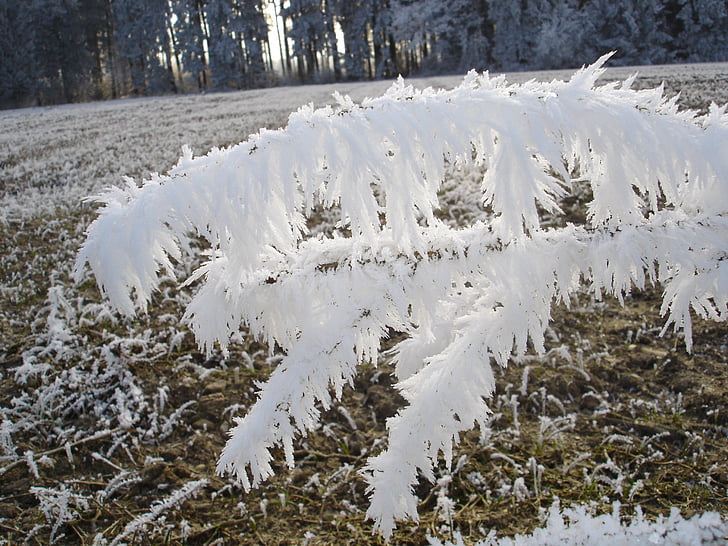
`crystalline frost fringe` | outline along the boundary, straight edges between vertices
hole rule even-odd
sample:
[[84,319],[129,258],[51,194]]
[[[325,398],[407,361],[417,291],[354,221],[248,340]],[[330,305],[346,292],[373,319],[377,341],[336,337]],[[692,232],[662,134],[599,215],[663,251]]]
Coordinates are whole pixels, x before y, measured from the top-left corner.
[[[690,350],[691,310],[716,321],[728,318],[728,115],[715,105],[706,116],[678,110],[675,100],[665,100],[661,89],[632,91],[631,81],[595,86],[607,56],[564,81],[507,85],[504,79],[471,73],[453,91],[416,90],[399,80],[385,95],[356,105],[342,97],[337,108],[303,108],[292,115],[285,130],[261,132],[236,146],[193,159],[189,150],[169,174],[152,178],[140,187],[131,181],[96,198],[103,206],[77,258],[76,275],[80,281],[88,263],[101,290],[118,310],[129,315],[145,308],[162,275],[190,248],[190,237],[203,236],[210,244],[209,258],[187,282],[202,281],[184,316],[201,346],[209,352],[217,342],[223,349],[241,325],[286,353],[247,416],[238,419],[218,464],[219,472],[232,472],[247,489],[272,475],[271,448],[282,445],[288,465],[293,465],[293,438],[316,427],[321,413],[353,378],[359,363],[379,358],[379,342],[390,328],[410,335],[393,350],[399,389],[409,405],[388,421],[389,448],[369,460],[364,471],[371,497],[368,515],[387,538],[399,519],[417,519],[415,485],[420,474],[431,479],[440,452],[449,464],[459,434],[486,419],[494,384],[490,361],[505,365],[514,353],[521,357],[530,343],[542,352],[552,303],[568,300],[586,282],[596,295],[622,295],[653,280],[665,286],[662,310],[669,325],[684,329]],[[483,204],[493,209],[493,222],[453,230],[437,220],[438,192],[449,168],[484,166]],[[572,189],[572,171],[592,188],[586,224],[546,230],[539,225],[539,209],[559,214],[559,201]],[[341,226],[349,235],[307,237],[306,218],[315,206],[341,206]]]

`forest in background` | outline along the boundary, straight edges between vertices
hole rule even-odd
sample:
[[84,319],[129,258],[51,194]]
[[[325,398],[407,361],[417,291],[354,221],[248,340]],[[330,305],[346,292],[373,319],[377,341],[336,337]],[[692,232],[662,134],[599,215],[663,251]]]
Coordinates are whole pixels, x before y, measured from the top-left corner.
[[0,5],[0,108],[210,90],[256,88],[282,84],[361,80],[405,76],[462,73],[470,69],[505,71],[568,68],[590,63],[606,51],[617,50],[612,64],[635,65],[728,60],[728,0],[1,0]]

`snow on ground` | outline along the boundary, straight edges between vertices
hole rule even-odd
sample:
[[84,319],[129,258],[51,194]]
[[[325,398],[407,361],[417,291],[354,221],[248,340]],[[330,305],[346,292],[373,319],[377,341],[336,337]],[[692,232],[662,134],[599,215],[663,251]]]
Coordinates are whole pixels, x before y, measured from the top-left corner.
[[[237,92],[134,99],[27,109],[0,112],[0,160],[3,191],[0,206],[2,216],[8,218],[28,218],[50,214],[56,206],[75,207],[81,199],[110,185],[120,183],[123,176],[143,177],[151,172],[164,172],[177,162],[184,144],[190,146],[196,155],[207,153],[211,148],[236,144],[263,127],[276,128],[285,125],[289,114],[304,104],[313,103],[318,106],[332,101],[332,93],[339,89],[357,99],[380,94],[391,82],[285,87]],[[453,85],[458,79],[444,81]]]
[[[633,518],[624,521],[620,513],[620,503],[614,502],[612,514],[597,515],[591,514],[588,507],[584,505],[568,508],[562,510],[557,499],[545,515],[546,524],[529,535],[517,535],[512,538],[498,538],[496,532],[491,532],[483,541],[479,541],[475,546],[555,546],[559,545],[582,546],[627,546],[639,544],[670,546],[720,546],[728,538],[728,521],[724,521],[717,513],[707,513],[684,519],[679,509],[674,508],[668,517],[659,517],[655,522],[644,518],[640,512]],[[455,532],[455,541],[444,544],[437,539],[430,539],[430,546],[465,546],[461,536]]]

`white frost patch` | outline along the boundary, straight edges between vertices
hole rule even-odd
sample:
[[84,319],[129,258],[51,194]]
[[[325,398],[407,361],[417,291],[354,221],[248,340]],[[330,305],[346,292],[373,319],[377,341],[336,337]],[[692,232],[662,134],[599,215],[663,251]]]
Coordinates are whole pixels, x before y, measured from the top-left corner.
[[[491,531],[485,539],[478,542],[475,546],[547,546],[551,545],[590,546],[626,546],[636,544],[670,546],[702,545],[702,546],[727,544],[728,538],[728,520],[723,519],[717,512],[707,512],[688,519],[683,518],[678,508],[672,508],[669,517],[660,516],[656,521],[646,520],[638,506],[636,515],[631,518],[621,518],[620,513],[620,503],[614,503],[612,513],[596,516],[592,514],[587,506],[580,505],[561,510],[557,499],[549,510],[545,526],[534,530],[530,535],[517,535],[512,538],[497,538],[495,531]],[[428,538],[430,546],[465,546],[462,535],[456,533],[454,542],[444,543],[434,538]]]

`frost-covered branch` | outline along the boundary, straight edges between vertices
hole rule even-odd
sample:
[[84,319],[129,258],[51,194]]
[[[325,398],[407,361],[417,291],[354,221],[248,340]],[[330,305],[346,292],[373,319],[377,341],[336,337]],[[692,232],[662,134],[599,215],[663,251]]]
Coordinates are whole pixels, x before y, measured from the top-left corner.
[[[391,329],[407,335],[392,349],[399,389],[409,405],[388,421],[389,447],[369,461],[364,471],[372,497],[368,514],[386,537],[400,518],[417,518],[414,488],[420,475],[431,479],[440,452],[449,463],[458,434],[485,420],[494,385],[491,361],[504,367],[513,355],[521,356],[531,347],[542,352],[552,303],[567,302],[585,283],[598,298],[607,293],[622,299],[632,288],[659,281],[665,289],[662,310],[669,325],[684,329],[690,350],[690,312],[722,322],[728,315],[728,115],[715,105],[705,117],[678,110],[675,99],[664,99],[661,89],[631,90],[631,81],[596,86],[608,56],[565,81],[508,85],[504,79],[471,73],[454,90],[415,90],[400,80],[384,96],[357,104],[341,96],[337,107],[299,109],[281,131],[263,131],[237,146],[193,159],[188,152],[168,175],[110,190],[96,199],[104,204],[78,256],[76,275],[80,281],[88,263],[102,291],[123,314],[145,309],[163,274],[200,236],[209,242],[208,258],[186,282],[201,283],[184,316],[201,346],[210,352],[217,342],[223,349],[241,326],[286,353],[247,416],[239,418],[217,466],[220,472],[232,472],[247,489],[272,475],[272,447],[282,447],[289,465],[293,464],[293,438],[316,428],[321,413],[355,376],[358,363],[378,360],[381,341]],[[440,189],[451,168],[483,168],[482,203],[491,213],[491,221],[454,229],[437,219]],[[590,188],[586,224],[547,229],[541,226],[540,213],[561,214],[560,203],[580,183]],[[307,219],[322,208],[336,208],[341,216],[334,235],[308,236]]]

